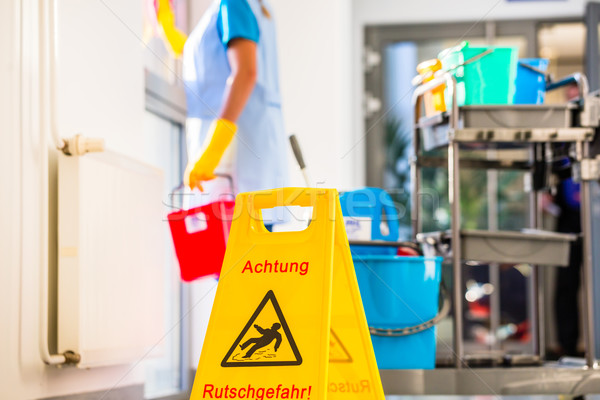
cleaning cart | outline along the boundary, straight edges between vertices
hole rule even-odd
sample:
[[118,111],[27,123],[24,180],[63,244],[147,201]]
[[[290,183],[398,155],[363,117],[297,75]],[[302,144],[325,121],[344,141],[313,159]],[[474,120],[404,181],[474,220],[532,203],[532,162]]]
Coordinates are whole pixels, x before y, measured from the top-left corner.
[[[600,125],[600,100],[597,95],[588,93],[585,75],[577,74],[546,86],[547,91],[573,83],[579,87],[579,100],[559,105],[461,105],[456,96],[457,79],[452,73],[444,73],[416,88],[413,98],[415,118],[413,141],[415,156],[412,162],[412,215],[415,238],[428,245],[452,264],[453,332],[452,365],[446,369],[403,371],[397,370],[381,371],[386,394],[418,395],[451,394],[459,395],[482,394],[549,394],[564,393],[574,395],[600,392],[600,379],[594,370],[598,354],[595,326],[596,317],[593,288],[595,277],[592,265],[598,261],[592,252],[592,189],[600,177],[600,159],[592,147]],[[542,191],[552,184],[549,178],[552,162],[552,150],[555,143],[564,143],[572,150],[575,179],[581,182],[581,218],[583,249],[584,332],[586,349],[585,361],[581,364],[547,364],[544,352],[542,282],[544,269],[566,264],[569,254],[569,242],[580,239],[575,235],[558,234],[541,230],[540,201]],[[496,263],[510,263],[529,262],[533,267],[530,287],[532,310],[533,353],[529,354],[504,354],[490,351],[485,368],[474,369],[482,359],[473,359],[463,344],[463,268],[470,268],[479,262]],[[518,170],[525,172],[530,178],[529,230],[519,232],[466,230],[461,224],[461,215],[459,175],[463,168]],[[450,227],[448,231],[424,232],[418,194],[422,186],[421,170],[425,167],[448,169]],[[422,117],[421,107],[424,94],[444,84],[452,95],[449,111],[428,117]],[[473,159],[465,156],[475,149],[490,148],[500,152],[507,148],[527,149],[528,158],[520,159]],[[443,155],[427,153],[433,149],[444,150]]]

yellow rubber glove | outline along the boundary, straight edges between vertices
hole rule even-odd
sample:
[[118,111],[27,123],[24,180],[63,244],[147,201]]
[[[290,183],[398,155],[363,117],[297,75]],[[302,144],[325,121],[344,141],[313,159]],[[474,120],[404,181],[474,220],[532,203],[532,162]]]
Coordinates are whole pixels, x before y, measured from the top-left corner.
[[176,27],[174,10],[169,0],[158,0],[157,7],[157,20],[163,31],[165,37],[171,49],[176,56],[182,56],[184,45],[187,39],[186,35]]
[[184,184],[191,189],[197,188],[203,192],[201,182],[211,180],[216,177],[214,172],[220,161],[225,151],[230,144],[237,130],[237,126],[235,123],[225,119],[219,119],[214,121],[209,129],[208,133],[203,145],[203,149],[199,159],[190,161],[187,166],[184,176]]

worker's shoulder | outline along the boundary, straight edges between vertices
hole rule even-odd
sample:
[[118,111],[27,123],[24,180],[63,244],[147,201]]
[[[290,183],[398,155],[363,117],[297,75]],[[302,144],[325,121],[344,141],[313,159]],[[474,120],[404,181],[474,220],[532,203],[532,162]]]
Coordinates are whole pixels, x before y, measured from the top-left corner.
[[220,0],[219,12],[217,22],[217,28],[223,43],[226,47],[231,39],[241,38],[250,40],[258,43],[260,34],[259,30],[258,21],[255,13],[255,9],[251,6],[247,0]]
[[221,7],[225,6],[227,10],[227,12],[232,12],[241,11],[243,12],[252,11],[252,8],[248,0],[220,0],[219,3]]

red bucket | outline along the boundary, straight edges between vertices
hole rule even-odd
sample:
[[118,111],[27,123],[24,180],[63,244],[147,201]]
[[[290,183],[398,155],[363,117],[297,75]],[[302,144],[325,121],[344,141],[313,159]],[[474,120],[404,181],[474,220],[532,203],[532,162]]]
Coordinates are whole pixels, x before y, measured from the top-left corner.
[[224,256],[235,205],[235,201],[219,201],[187,210],[182,210],[168,214],[168,219],[176,253],[179,262],[182,281],[189,282],[204,276],[219,276]]

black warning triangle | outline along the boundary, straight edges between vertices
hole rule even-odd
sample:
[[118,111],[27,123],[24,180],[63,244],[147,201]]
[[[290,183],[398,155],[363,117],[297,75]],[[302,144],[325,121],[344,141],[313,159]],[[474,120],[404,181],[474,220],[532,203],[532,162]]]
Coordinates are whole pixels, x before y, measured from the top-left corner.
[[350,354],[339,338],[336,334],[332,328],[331,332],[330,343],[330,347],[329,362],[345,363],[349,363],[354,362]]
[[[269,290],[259,305],[254,313],[237,338],[221,363],[221,367],[244,367],[267,366],[281,366],[302,365],[302,358],[286,321],[273,291]],[[279,320],[282,329],[294,355],[294,359],[280,360],[275,359],[260,361],[243,361],[229,360],[238,347],[248,331],[253,325],[255,321],[269,301],[270,301]]]

